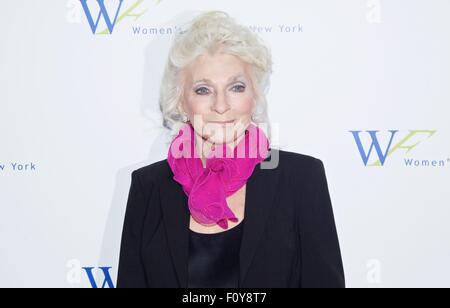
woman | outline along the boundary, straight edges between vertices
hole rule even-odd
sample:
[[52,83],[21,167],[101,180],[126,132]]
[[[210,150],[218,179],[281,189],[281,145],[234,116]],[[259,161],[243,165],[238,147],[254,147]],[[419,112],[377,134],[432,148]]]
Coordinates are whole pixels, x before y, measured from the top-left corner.
[[265,92],[268,86],[272,63],[269,50],[256,35],[246,28],[239,25],[225,13],[214,11],[198,16],[187,30],[177,35],[171,49],[162,84],[160,102],[165,126],[171,129],[174,136],[166,159],[133,172],[123,231],[117,287],[227,287],[231,288],[312,287],[344,287],[345,283],[339,245],[323,162],[313,157],[270,148],[270,128],[267,136],[258,125],[268,122]]

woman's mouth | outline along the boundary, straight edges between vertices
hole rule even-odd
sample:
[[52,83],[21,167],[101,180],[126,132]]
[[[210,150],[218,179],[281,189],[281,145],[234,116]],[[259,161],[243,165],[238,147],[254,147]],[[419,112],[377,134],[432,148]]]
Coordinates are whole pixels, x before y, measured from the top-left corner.
[[219,124],[227,124],[234,123],[234,120],[230,120],[228,121],[208,121],[208,123]]

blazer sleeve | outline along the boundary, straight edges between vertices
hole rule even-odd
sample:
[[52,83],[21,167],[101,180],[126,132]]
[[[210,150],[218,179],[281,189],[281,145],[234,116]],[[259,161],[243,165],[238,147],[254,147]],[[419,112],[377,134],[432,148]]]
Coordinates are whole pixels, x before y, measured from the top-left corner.
[[321,160],[315,159],[313,164],[312,173],[307,180],[303,204],[301,208],[300,219],[300,238],[302,259],[301,260],[302,267],[300,280],[302,288],[345,288],[345,282],[344,273],[340,249],[333,211],[324,166]]
[[[132,177],[128,198],[123,228],[119,263],[117,283],[117,288],[143,288],[147,287],[147,282],[144,269],[141,251],[142,245],[142,238],[145,216],[146,218],[148,196],[145,196],[139,173],[134,170]],[[153,190],[153,185],[146,185],[146,192],[151,194]]]

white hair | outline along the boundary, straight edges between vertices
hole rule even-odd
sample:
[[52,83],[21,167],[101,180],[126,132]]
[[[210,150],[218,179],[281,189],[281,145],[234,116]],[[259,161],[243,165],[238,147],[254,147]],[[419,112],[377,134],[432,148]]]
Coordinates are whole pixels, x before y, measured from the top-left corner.
[[242,60],[250,64],[253,70],[253,82],[255,89],[256,107],[251,119],[255,124],[262,123],[266,126],[269,141],[271,134],[267,108],[266,94],[270,84],[270,76],[272,72],[272,65],[271,52],[259,36],[246,27],[239,24],[225,12],[219,11],[211,11],[202,14],[191,21],[188,29],[176,33],[174,40],[170,49],[161,84],[159,103],[163,118],[163,126],[172,130],[172,135],[176,135],[184,123],[180,105],[184,90],[184,80],[181,71],[199,56],[208,52],[213,55],[218,50],[225,53],[237,56]]

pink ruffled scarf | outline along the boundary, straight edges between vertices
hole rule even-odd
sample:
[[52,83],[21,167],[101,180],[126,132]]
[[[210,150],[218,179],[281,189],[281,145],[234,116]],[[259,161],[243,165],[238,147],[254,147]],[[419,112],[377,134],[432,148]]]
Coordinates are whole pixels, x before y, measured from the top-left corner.
[[214,145],[206,158],[206,167],[205,169],[195,147],[195,131],[189,122],[179,132],[170,145],[168,156],[168,162],[174,174],[174,180],[181,184],[188,198],[188,206],[192,217],[199,223],[206,225],[216,224],[224,229],[228,229],[228,220],[238,222],[237,218],[228,206],[226,198],[233,194],[243,187],[253,172],[256,165],[267,157],[269,148],[269,142],[263,131],[253,124],[249,124],[243,137],[237,146],[232,150],[226,144],[222,144],[222,149]]

